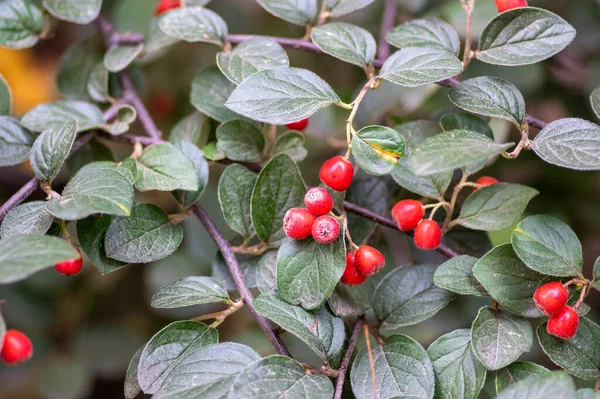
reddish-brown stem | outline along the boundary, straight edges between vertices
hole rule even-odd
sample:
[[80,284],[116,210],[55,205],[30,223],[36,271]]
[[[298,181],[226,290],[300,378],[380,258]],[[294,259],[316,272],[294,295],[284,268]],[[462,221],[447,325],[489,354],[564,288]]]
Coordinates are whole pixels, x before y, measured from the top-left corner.
[[335,391],[334,395],[334,399],[341,399],[345,378],[349,365],[351,357],[361,332],[364,323],[364,319],[361,317],[356,320],[352,333],[348,342],[348,345],[340,366],[339,370],[339,374],[336,383]]

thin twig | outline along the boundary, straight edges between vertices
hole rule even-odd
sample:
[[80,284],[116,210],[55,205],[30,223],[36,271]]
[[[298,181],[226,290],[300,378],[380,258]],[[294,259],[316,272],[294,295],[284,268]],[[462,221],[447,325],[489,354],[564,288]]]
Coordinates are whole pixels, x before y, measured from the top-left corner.
[[463,70],[465,70],[469,64],[473,56],[473,53],[471,49],[472,37],[472,21],[473,11],[475,0],[461,0],[461,5],[465,12],[466,18],[466,32],[465,45],[463,53],[463,60],[462,62],[463,66]]
[[369,331],[369,327],[366,323],[363,326],[365,337],[368,355],[371,373],[372,380],[373,394],[374,399],[377,399],[377,389],[376,376],[372,351],[370,343]]
[[378,49],[377,54],[378,58],[384,60],[389,57],[390,50],[390,46],[386,39],[387,34],[394,24],[396,19],[397,7],[397,0],[386,0],[385,2],[384,9],[380,31]]
[[361,332],[364,319],[361,317],[356,320],[352,333],[349,339],[347,348],[339,368],[339,374],[336,383],[335,391],[334,395],[334,399],[341,399],[345,378],[350,361],[351,357]]

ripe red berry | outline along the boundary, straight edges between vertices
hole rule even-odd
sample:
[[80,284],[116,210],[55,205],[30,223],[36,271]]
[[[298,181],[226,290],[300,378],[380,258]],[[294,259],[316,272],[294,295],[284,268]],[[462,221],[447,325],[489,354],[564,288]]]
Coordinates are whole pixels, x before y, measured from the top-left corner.
[[4,339],[1,352],[1,356],[7,364],[15,364],[26,361],[32,357],[33,353],[33,345],[27,336],[21,332],[16,330],[8,330],[4,336]]
[[319,173],[320,180],[329,187],[337,191],[346,191],[351,184],[354,173],[354,169],[351,163],[346,159],[341,156],[336,156],[326,161],[322,166]]
[[320,187],[315,187],[308,190],[304,198],[304,200],[307,210],[317,216],[328,214],[332,210],[333,206],[333,199],[328,191]]
[[399,201],[392,209],[392,215],[397,224],[399,229],[403,231],[409,231],[415,228],[422,219],[424,215],[424,210],[422,205],[419,201],[408,199]]
[[179,8],[180,4],[179,0],[161,0],[157,6],[155,10],[154,15],[157,16],[165,12],[175,8]]
[[284,125],[289,129],[291,130],[302,131],[307,127],[309,122],[309,118],[306,118],[301,120]]
[[346,266],[342,276],[341,277],[341,282],[347,285],[359,285],[363,283],[367,277],[359,272],[356,267],[355,260],[355,255],[347,252],[346,257]]
[[563,308],[557,313],[549,318],[547,325],[547,332],[555,336],[564,339],[569,339],[573,337],[577,331],[579,320],[579,315],[574,309],[569,306],[563,306]]
[[486,186],[493,185],[499,183],[499,182],[496,178],[488,176],[483,176],[478,178],[474,183],[482,187],[475,187],[474,190],[475,191],[479,188]]
[[559,312],[567,302],[568,298],[568,290],[559,282],[555,281],[543,285],[536,290],[533,296],[534,301],[538,308],[545,314],[551,316]]
[[307,210],[303,208],[291,208],[286,213],[283,220],[283,227],[285,232],[288,237],[298,240],[301,240],[307,238],[311,235],[313,223],[315,222],[315,216]]
[[358,272],[366,276],[370,276],[375,274],[381,270],[385,265],[385,259],[383,255],[376,249],[370,246],[360,246],[355,254],[355,264]]
[[417,247],[421,249],[430,250],[436,249],[440,245],[441,239],[441,230],[437,222],[427,219],[423,219],[425,220],[421,220],[415,229],[414,236],[414,242]]
[[333,242],[338,236],[340,231],[340,227],[338,222],[331,216],[325,215],[326,216],[321,216],[316,219],[312,226],[312,235],[315,240],[323,244],[328,244]]
[[500,13],[516,8],[523,7],[527,7],[528,5],[526,0],[495,0],[495,2],[498,12]]
[[62,274],[69,276],[78,274],[82,268],[83,260],[81,256],[81,252],[79,248],[75,247],[75,248],[79,254],[79,258],[69,260],[62,262],[60,262],[54,265],[56,271]]

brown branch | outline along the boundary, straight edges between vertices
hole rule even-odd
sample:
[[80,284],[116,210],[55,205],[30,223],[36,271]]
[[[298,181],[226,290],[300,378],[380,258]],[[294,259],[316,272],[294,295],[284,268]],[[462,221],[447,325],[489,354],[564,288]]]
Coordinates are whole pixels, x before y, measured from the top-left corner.
[[342,395],[345,377],[350,361],[353,352],[361,332],[364,319],[361,317],[356,321],[351,335],[349,339],[347,348],[341,363],[339,370],[339,374],[336,383],[335,391],[334,395],[334,399],[341,399]]
[[384,60],[388,58],[390,53],[390,46],[386,39],[387,34],[394,24],[396,19],[397,7],[397,0],[386,0],[385,2],[384,9],[380,31],[378,49],[377,54],[378,58]]

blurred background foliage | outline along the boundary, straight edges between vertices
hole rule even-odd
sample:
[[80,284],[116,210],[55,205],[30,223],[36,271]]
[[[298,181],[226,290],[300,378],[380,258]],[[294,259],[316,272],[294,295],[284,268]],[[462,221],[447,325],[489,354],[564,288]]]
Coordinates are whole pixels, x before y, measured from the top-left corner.
[[[217,305],[170,310],[151,309],[150,296],[161,286],[187,275],[210,275],[216,248],[195,217],[184,222],[184,243],[174,255],[144,267],[132,265],[103,277],[89,262],[79,276],[67,278],[48,269],[19,284],[0,287],[0,297],[6,301],[1,310],[10,328],[18,328],[31,336],[36,349],[33,360],[16,368],[0,364],[0,398],[123,398],[122,385],[129,359],[153,334],[171,321],[219,310]],[[502,77],[514,83],[525,96],[527,112],[547,122],[572,115],[597,122],[588,102],[589,93],[600,84],[600,0],[530,0],[530,4],[558,13],[578,30],[577,38],[565,51],[542,63],[520,67],[499,67],[474,61],[462,78],[485,75]],[[530,152],[525,152],[516,160],[498,159],[481,172],[504,181],[529,185],[541,192],[528,206],[528,214],[550,213],[561,218],[571,225],[583,243],[586,276],[590,277],[592,265],[600,253],[600,173],[565,170],[542,162]],[[94,25],[82,26],[54,21],[51,36],[32,49],[15,51],[0,48],[0,72],[12,87],[15,114],[21,115],[39,103],[62,97],[55,82],[65,56],[72,66],[62,74],[80,74],[86,79],[90,63],[102,56]],[[214,65],[217,46],[181,43],[162,52],[160,57],[148,57],[134,66],[142,97],[166,136],[175,123],[194,110],[188,100],[192,78],[203,66]],[[447,89],[432,85],[411,89],[384,83],[382,89],[369,93],[358,114],[359,125],[385,121],[389,125],[421,119],[438,120],[443,113],[458,111],[447,99]],[[251,0],[215,0],[208,5],[228,22],[230,32],[291,37],[302,37],[303,30],[275,18]],[[344,139],[344,112],[330,107],[311,118],[305,141],[310,155],[299,164],[307,184],[317,184],[317,165],[337,151],[335,139]],[[403,330],[426,347],[438,337],[457,328],[469,328],[479,308],[489,302],[482,298],[460,297],[433,318]],[[364,71],[330,57],[288,50],[291,65],[312,70],[329,82],[345,102],[364,82]],[[464,37],[465,17],[458,0],[398,0],[397,24],[420,16],[437,16],[449,21]],[[443,257],[436,253],[417,253],[402,234],[381,228],[366,238],[385,252],[388,268],[410,262],[443,262]],[[119,29],[145,33],[157,2],[153,0],[105,0],[104,11]],[[237,341],[251,346],[265,356],[274,352],[245,309],[232,315],[219,328],[222,341]],[[410,196],[389,178],[362,177],[385,194],[373,199],[361,184],[351,193],[354,201],[378,200],[387,212],[399,198]],[[33,175],[28,164],[0,170],[0,200],[5,200]],[[222,230],[234,237],[222,219],[215,189],[223,166],[211,165],[210,184],[201,201]],[[379,0],[364,9],[341,19],[361,26],[377,36],[384,2]],[[487,236],[456,231],[446,238],[473,254],[481,255],[490,246]],[[492,0],[477,0],[474,16],[474,34],[477,38],[486,23],[497,13]],[[169,194],[138,192],[136,202],[155,202],[168,212],[178,211]],[[285,333],[283,337],[297,360],[319,364],[319,360],[297,340]],[[518,141],[518,132],[506,122],[491,120],[496,139]],[[536,343],[532,351],[522,357],[555,369]],[[492,245],[508,242],[511,229],[489,235]],[[128,146],[110,144],[117,160],[131,152]],[[481,397],[493,397],[492,373],[488,373],[488,383]],[[587,299],[593,308],[599,297],[595,290]],[[55,181],[58,192],[70,172]],[[593,309],[589,317],[600,322],[600,312]],[[133,125],[134,133],[143,134],[139,125]],[[91,156],[97,143],[84,152]],[[73,160],[66,169],[78,167]],[[590,385],[578,380],[580,386]]]

